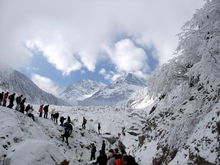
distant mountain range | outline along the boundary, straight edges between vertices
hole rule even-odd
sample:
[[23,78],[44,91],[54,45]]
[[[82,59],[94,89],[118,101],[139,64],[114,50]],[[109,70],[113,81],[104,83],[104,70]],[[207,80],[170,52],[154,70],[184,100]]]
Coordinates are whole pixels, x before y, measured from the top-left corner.
[[124,105],[126,104],[128,99],[131,95],[134,92],[139,89],[146,87],[146,81],[142,78],[138,77],[135,75],[131,73],[129,73],[120,77],[113,82],[109,85],[106,86],[95,93],[92,96],[85,99],[79,102],[79,105],[88,106],[92,105],[96,106],[101,105],[108,105],[112,106],[119,105]]
[[106,85],[100,82],[98,82],[94,81],[86,79],[85,80],[81,80],[75,83],[70,85],[59,90],[58,96],[64,100],[65,100],[72,105],[78,105],[80,101],[81,101],[92,96],[93,94],[102,89],[106,86]]
[[27,77],[21,73],[14,70],[10,69],[6,71],[0,71],[0,89],[4,91],[9,91],[10,93],[14,92],[18,94],[18,95],[22,94],[26,97],[28,102],[35,104],[39,104],[44,103],[44,104],[65,105],[69,105],[92,106],[99,106],[108,105],[112,106],[119,105],[125,105],[131,94],[140,89],[146,87],[146,83],[144,79],[140,78],[135,75],[131,73],[126,74],[120,77],[113,82],[111,84],[107,85],[103,83],[87,79],[79,81],[66,87],[60,87],[59,91],[56,96],[46,92],[41,89],[36,85]]
[[64,105],[69,105],[68,103],[61,99],[56,97],[53,95],[44,91],[41,89],[36,85],[27,77],[23,74],[15,70],[9,69],[7,70],[0,70],[0,90],[3,91],[8,91],[11,93],[15,92],[18,95],[22,94],[23,96],[27,98],[27,102],[34,104],[45,104]]

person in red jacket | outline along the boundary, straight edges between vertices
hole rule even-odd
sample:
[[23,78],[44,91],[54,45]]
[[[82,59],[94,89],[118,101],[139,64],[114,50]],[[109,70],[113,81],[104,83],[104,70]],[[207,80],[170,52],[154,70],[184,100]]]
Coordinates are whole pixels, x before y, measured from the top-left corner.
[[40,112],[39,117],[42,117],[43,109],[44,104],[41,104],[39,108],[39,114]]
[[3,106],[6,106],[7,100],[9,93],[10,92],[6,92],[3,97]]

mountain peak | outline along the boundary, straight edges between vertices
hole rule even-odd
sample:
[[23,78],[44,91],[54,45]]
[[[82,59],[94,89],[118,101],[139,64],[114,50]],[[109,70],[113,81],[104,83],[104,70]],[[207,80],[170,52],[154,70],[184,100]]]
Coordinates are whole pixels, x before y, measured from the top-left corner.
[[131,73],[127,73],[123,75],[116,79],[113,83],[114,84],[124,83],[136,85],[141,86],[146,86],[146,80],[141,77],[136,75],[137,74]]

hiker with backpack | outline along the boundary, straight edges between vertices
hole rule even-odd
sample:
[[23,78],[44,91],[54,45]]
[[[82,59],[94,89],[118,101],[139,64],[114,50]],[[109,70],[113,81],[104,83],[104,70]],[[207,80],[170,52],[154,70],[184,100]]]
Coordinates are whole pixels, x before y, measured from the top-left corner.
[[47,118],[49,109],[49,105],[45,105],[47,106],[44,106],[43,111],[44,109],[44,118],[48,119]]
[[61,135],[62,139],[63,142],[64,140],[64,138],[66,138],[66,142],[68,146],[69,144],[68,139],[72,132],[73,128],[71,124],[66,122],[65,127],[64,133],[65,134]]
[[85,129],[86,127],[87,120],[86,120],[84,116],[83,119],[82,128]]
[[66,117],[65,119],[62,115],[60,118],[60,124],[61,122],[60,126],[63,126],[64,120],[66,120]]
[[54,122],[56,125],[58,123],[59,113],[60,112],[55,112],[53,116]]
[[25,108],[25,104],[26,98],[24,98],[21,100],[20,107],[20,112],[23,113],[24,113]]
[[15,94],[14,92],[13,94],[12,94],[8,97],[9,99],[9,105],[6,107],[11,108],[14,106],[13,102],[14,104]]
[[90,161],[95,160],[96,147],[95,146],[93,142],[91,145],[91,154]]
[[42,117],[44,105],[45,104],[41,104],[39,108],[39,117]]
[[21,96],[16,97],[15,102],[16,100],[16,108],[15,108],[18,112],[20,110],[20,106],[23,95],[19,95]]
[[50,113],[51,113],[51,120],[54,120],[55,108],[53,108]]
[[31,106],[32,105],[28,104],[25,109],[25,112],[28,113],[28,112],[31,108]]
[[4,96],[4,92],[1,92],[0,95],[0,105],[2,105],[3,98]]
[[[34,112],[33,106],[29,106],[31,107],[27,110],[29,111],[25,111],[27,112],[27,116],[32,118],[34,122],[35,120],[33,113],[33,110]],[[29,103],[29,105],[30,105],[30,104]]]
[[5,94],[4,92],[3,101],[3,106],[6,106],[9,93],[10,92],[6,92]]

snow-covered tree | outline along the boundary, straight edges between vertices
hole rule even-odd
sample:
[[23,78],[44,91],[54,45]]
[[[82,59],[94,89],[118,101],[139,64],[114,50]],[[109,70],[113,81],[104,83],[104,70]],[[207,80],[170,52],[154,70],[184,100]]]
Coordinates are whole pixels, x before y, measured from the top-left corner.
[[208,91],[215,90],[217,93],[220,83],[220,30],[220,0],[211,0],[206,2],[206,3],[202,9],[197,10],[192,19],[186,23],[183,27],[183,31],[180,35],[180,41],[178,46],[177,51],[178,56],[173,59],[159,68],[151,78],[150,81],[149,88],[152,96],[153,95],[163,94],[175,88],[179,83],[179,81],[188,81],[190,87],[195,85],[199,85],[203,87]]

